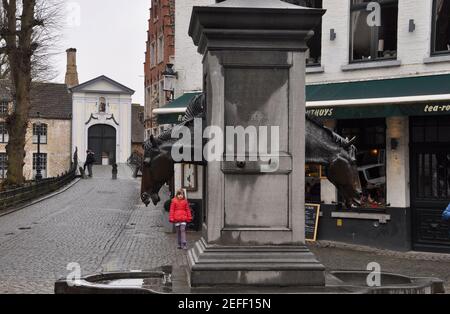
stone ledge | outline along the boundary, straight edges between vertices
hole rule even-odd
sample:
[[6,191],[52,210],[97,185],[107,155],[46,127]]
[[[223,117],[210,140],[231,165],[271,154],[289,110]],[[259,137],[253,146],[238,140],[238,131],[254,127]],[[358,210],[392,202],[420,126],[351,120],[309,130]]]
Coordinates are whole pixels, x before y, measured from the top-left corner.
[[313,74],[324,73],[325,71],[325,70],[323,66],[307,66],[306,69],[306,74]]
[[325,240],[320,240],[315,242],[308,242],[308,247],[313,248],[313,247],[322,248],[333,248],[342,249],[360,252],[371,253],[383,256],[406,259],[410,260],[427,261],[437,261],[450,262],[450,254],[440,253],[436,253],[413,251],[396,251],[355,244]]
[[350,219],[371,220],[377,220],[381,223],[385,224],[387,221],[391,220],[391,216],[389,214],[371,213],[365,213],[345,212],[332,212],[331,215],[332,218],[343,218]]
[[446,62],[450,62],[450,54],[446,55],[437,55],[426,58],[423,59],[424,64],[430,64]]
[[353,63],[341,66],[341,70],[344,71],[365,70],[370,69],[374,69],[392,67],[397,67],[401,66],[402,62],[399,60],[390,60],[388,61],[377,61],[363,62]]

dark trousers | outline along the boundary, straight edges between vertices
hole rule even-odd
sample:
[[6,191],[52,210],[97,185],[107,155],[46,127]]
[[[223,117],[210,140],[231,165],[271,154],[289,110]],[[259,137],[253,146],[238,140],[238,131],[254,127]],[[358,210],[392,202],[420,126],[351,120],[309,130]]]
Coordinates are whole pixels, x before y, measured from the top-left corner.
[[93,176],[92,169],[92,163],[85,163],[84,166],[84,171],[86,171],[86,166],[88,169],[89,177],[92,177]]
[[184,224],[180,224],[182,225],[176,226],[177,236],[178,247],[185,247],[187,243],[186,234],[186,225]]

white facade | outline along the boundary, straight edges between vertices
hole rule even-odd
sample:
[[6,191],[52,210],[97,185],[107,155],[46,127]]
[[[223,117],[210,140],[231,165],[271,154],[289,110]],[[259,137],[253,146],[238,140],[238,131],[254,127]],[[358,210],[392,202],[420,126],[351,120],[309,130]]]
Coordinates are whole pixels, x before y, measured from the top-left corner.
[[[115,129],[116,133],[115,153],[116,163],[126,163],[131,153],[131,129],[132,117],[131,112],[132,96],[134,91],[104,76],[102,76],[72,88],[73,106],[73,133],[72,146],[73,152],[78,147],[78,157],[83,162],[86,158],[86,150],[89,149],[88,144],[88,138],[89,128],[96,125],[107,125]],[[104,113],[100,103],[105,101]],[[100,159],[100,156],[95,157]]]
[[[376,61],[365,63],[349,63],[350,32],[350,25],[351,21],[350,10],[351,0],[323,0],[323,6],[327,11],[323,18],[322,31],[322,60],[320,68],[307,68],[307,85],[353,81],[370,80],[450,73],[450,55],[435,57],[431,57],[432,20],[433,0],[398,0],[398,9],[397,60],[389,61]],[[395,137],[402,138],[398,150],[391,150],[389,140],[386,146],[386,161],[387,203],[394,207],[406,208],[410,206],[409,147],[409,126],[407,117],[386,118],[387,138]],[[336,190],[325,178],[322,182],[322,199],[328,205],[337,200]],[[410,33],[409,28],[409,20],[414,20],[415,30]],[[334,29],[336,36],[335,40],[330,40],[330,29]]]
[[[349,65],[350,27],[350,6],[351,0],[323,0],[323,8],[327,10],[323,18],[322,31],[322,60],[320,68],[315,67],[307,69],[307,84],[321,84],[325,83],[401,77],[443,73],[450,73],[450,56],[431,57],[432,17],[433,0],[399,0],[398,31],[398,57],[396,62],[388,61],[382,61],[354,64]],[[176,0],[175,60],[175,67],[179,76],[176,92],[177,96],[189,91],[202,89],[202,59],[188,34],[189,25],[193,6],[208,5],[215,3],[215,0]],[[412,18],[416,26],[414,32],[409,32],[409,22]],[[330,40],[330,29],[334,29],[337,35],[335,40]]]
[[[182,96],[185,92],[200,91],[203,89],[202,78],[203,71],[202,60],[202,55],[197,52],[197,49],[188,33],[193,6],[207,6],[215,3],[215,0],[175,0],[175,19],[176,23],[175,32],[175,62],[174,68],[178,75],[177,83],[175,89],[175,98]],[[202,190],[203,178],[203,167],[198,167],[197,176],[198,190],[194,192],[188,192],[189,199],[201,199],[203,196]],[[182,188],[182,166],[178,163],[175,167],[175,189]]]
[[[362,63],[350,63],[350,54],[351,0],[323,0],[323,8],[327,10],[322,23],[321,60],[320,66],[308,67],[306,71],[306,85],[409,77],[450,73],[450,54],[437,56],[432,56],[431,49],[432,35],[433,0],[398,0],[397,56],[396,60],[366,62]],[[209,5],[216,2],[212,0],[177,0],[176,5],[176,68],[179,75],[176,95],[180,96],[185,92],[202,88],[202,59],[188,34],[189,24],[193,5]],[[407,117],[386,118],[387,138],[396,137],[404,139],[396,151],[390,150],[390,143],[386,143],[387,185],[387,203],[395,207],[408,207],[410,203],[409,178],[409,126]],[[324,203],[331,204],[337,200],[336,189],[325,178],[322,183],[322,192]],[[409,31],[410,20],[414,21],[415,27],[414,31]],[[329,32],[333,29],[337,37],[332,41]],[[314,104],[307,102],[307,107]],[[392,193],[394,187],[396,192]]]
[[[364,64],[349,64],[350,30],[350,0],[323,0],[323,6],[327,11],[323,17],[322,32],[322,70],[318,73],[308,73],[307,78],[307,84],[364,80],[371,80],[383,78],[389,78],[444,73],[450,72],[450,56],[431,58],[432,14],[433,0],[398,0],[398,40],[397,49],[398,53],[397,62],[387,61],[372,62]],[[417,28],[413,32],[409,32],[409,22],[412,18]],[[330,40],[330,29],[334,29],[337,36],[334,42]]]
[[194,91],[201,91],[203,87],[202,84],[202,75],[203,71],[202,62],[202,55],[197,52],[197,48],[193,43],[192,39],[188,34],[192,10],[193,6],[204,6],[214,4],[215,0],[175,0],[175,19],[176,23],[175,32],[175,64],[174,68],[178,75],[177,84],[175,90],[175,97],[178,97],[187,92]]

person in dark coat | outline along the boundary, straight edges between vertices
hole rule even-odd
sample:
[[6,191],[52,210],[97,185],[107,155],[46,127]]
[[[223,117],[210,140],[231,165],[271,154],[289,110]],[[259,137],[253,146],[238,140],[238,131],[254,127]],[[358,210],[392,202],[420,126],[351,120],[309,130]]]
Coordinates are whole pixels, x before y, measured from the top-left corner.
[[95,162],[95,155],[93,151],[89,149],[89,150],[86,151],[87,155],[85,164],[84,165],[84,171],[86,171],[86,167],[88,168],[89,176],[91,179],[93,175],[92,171],[92,167]]

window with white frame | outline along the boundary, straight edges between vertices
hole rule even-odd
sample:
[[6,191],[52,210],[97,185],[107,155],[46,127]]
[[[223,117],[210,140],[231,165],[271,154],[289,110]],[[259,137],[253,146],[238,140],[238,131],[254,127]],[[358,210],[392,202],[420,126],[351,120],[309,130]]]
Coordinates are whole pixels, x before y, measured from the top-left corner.
[[152,104],[151,106],[154,110],[154,108],[158,108],[160,106],[159,101],[159,90],[158,85],[159,84],[155,83],[152,88],[151,104]]
[[7,130],[6,123],[4,122],[0,122],[0,143],[8,143],[9,139],[9,135]]
[[164,38],[163,34],[161,34],[158,39],[157,56],[158,54],[157,62],[160,63],[164,61]]
[[153,0],[152,7],[153,18],[156,20],[157,18],[158,20],[159,0]]
[[432,54],[439,54],[450,53],[450,0],[434,0],[433,7],[433,23],[432,30],[433,28],[432,47]]
[[150,58],[151,66],[155,66],[156,64],[156,46],[155,42],[152,42],[150,45]]
[[[45,153],[41,153],[40,156],[40,165],[41,173],[43,178],[47,178],[47,154]],[[37,172],[38,159],[38,155],[37,153],[33,153],[33,177],[35,177]]]
[[48,128],[47,124],[40,124],[40,125],[35,123],[34,125],[33,123],[33,144],[37,144],[38,142],[38,136],[40,132],[40,144],[47,144],[47,140]]
[[5,153],[0,153],[0,179],[6,179],[7,175],[7,154]]
[[159,106],[161,107],[165,105],[166,103],[165,93],[164,88],[164,80],[163,80],[159,82]]
[[350,62],[374,61],[397,58],[398,8],[398,0],[351,0],[351,7],[350,36]]
[[[314,29],[314,35],[308,39],[307,43],[308,49],[306,52],[306,66],[316,66],[321,64],[321,57],[322,25],[322,20]],[[297,5],[305,7],[316,8],[322,8],[322,4],[323,0],[283,0],[283,1]]]

